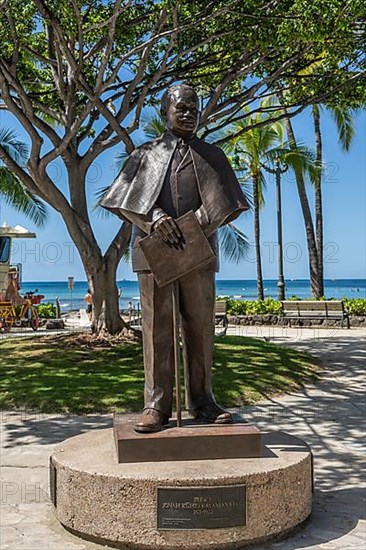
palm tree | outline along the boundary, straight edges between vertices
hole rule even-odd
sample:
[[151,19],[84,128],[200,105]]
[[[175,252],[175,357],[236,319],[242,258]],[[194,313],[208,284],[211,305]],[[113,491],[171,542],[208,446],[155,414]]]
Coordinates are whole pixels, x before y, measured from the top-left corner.
[[[323,247],[323,214],[322,191],[323,153],[320,119],[320,105],[314,104],[312,109],[316,146],[316,157],[317,167],[312,180],[315,190],[315,229],[306,190],[304,177],[301,172],[295,171],[296,182],[305,226],[308,250],[311,294],[318,299],[324,296],[324,270]],[[335,121],[337,128],[339,141],[344,150],[348,151],[355,132],[353,120],[353,114],[356,109],[337,107],[327,107]],[[317,68],[325,63],[327,55],[324,51],[317,61],[302,69],[298,74],[306,77],[314,72]],[[285,122],[288,138],[292,146],[296,149],[296,139],[290,117],[286,118]],[[284,92],[277,92],[280,104],[284,105]],[[357,108],[364,107],[364,102],[360,102]]]
[[[316,104],[312,109],[315,133],[316,147],[316,162],[317,166],[314,172],[312,180],[315,190],[315,212],[316,222],[314,227],[313,219],[310,208],[308,197],[306,191],[304,174],[301,171],[295,170],[295,177],[302,211],[305,225],[309,259],[310,281],[311,293],[314,298],[321,298],[324,294],[324,272],[323,249],[323,221],[322,178],[323,168],[322,161],[323,157],[322,140],[320,124],[320,108]],[[330,112],[336,122],[338,131],[339,140],[344,150],[348,150],[354,134],[354,129],[352,119],[352,109],[331,108]],[[285,121],[288,138],[292,147],[296,149],[297,143],[291,120],[288,117]]]
[[289,168],[314,174],[314,157],[311,151],[302,145],[298,145],[294,150],[289,144],[284,142],[284,129],[281,121],[249,129],[243,133],[246,127],[265,121],[267,116],[260,113],[252,117],[245,118],[235,123],[233,133],[233,126],[230,127],[230,134],[240,134],[236,138],[228,140],[225,148],[228,153],[233,155],[234,162],[240,165],[246,165],[253,184],[254,227],[257,273],[257,289],[258,299],[264,300],[260,234],[260,211],[264,204],[264,190],[266,185],[265,172],[276,174],[277,192],[278,227],[279,265],[279,298],[284,300],[282,246],[282,219],[280,189],[280,179],[281,173]]
[[[43,226],[47,218],[47,209],[42,200],[29,192],[15,175],[5,166],[0,162],[0,194],[4,201],[18,211],[24,214],[38,226]],[[0,128],[0,144],[15,161],[19,164],[25,164],[28,159],[28,147],[18,139],[16,133],[10,129]]]
[[[234,139],[230,139],[224,147],[225,151],[229,154],[233,154],[235,161],[246,165],[252,182],[253,188],[254,224],[255,249],[256,255],[257,279],[257,289],[258,299],[264,300],[262,264],[260,238],[260,210],[264,205],[264,196],[263,192],[266,184],[263,168],[263,164],[268,160],[268,154],[272,152],[278,142],[282,126],[278,123],[274,123],[276,124],[263,126],[251,129]],[[262,115],[258,114],[252,119],[245,119],[238,121],[235,125],[235,132],[239,132],[243,130],[251,123],[259,122]]]
[[[316,171],[314,184],[315,196],[315,229],[318,265],[318,271],[317,298],[324,296],[324,258],[323,254],[324,250],[323,221],[322,179],[323,152],[321,126],[321,114],[322,106],[315,103],[312,107],[312,114],[314,127],[316,146],[316,158],[318,165],[318,170]],[[338,134],[338,140],[343,150],[348,151],[355,133],[354,121],[353,117],[354,111],[353,109],[337,107],[330,107],[328,109],[336,125]]]
[[[309,268],[310,280],[310,287],[312,296],[317,297],[321,297],[321,289],[319,284],[318,267],[319,267],[315,233],[310,206],[306,190],[304,173],[299,170],[294,170],[296,183],[304,222],[308,249]],[[285,121],[286,130],[290,146],[294,150],[296,150],[297,142],[290,117],[286,118]]]

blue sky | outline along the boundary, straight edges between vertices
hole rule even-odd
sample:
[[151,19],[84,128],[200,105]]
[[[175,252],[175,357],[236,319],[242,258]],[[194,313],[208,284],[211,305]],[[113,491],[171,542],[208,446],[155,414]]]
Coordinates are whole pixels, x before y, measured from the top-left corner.
[[[325,278],[365,278],[365,220],[366,198],[366,112],[359,113],[356,118],[356,136],[349,152],[345,154],[340,148],[334,123],[327,111],[322,111],[322,122],[324,155],[327,168],[323,188],[324,212]],[[23,262],[24,281],[67,280],[67,276],[74,276],[75,280],[85,280],[85,275],[77,252],[58,213],[50,209],[49,221],[44,229],[36,229],[37,240],[17,240],[14,247],[13,262]],[[291,173],[286,173],[283,180],[283,221],[285,268],[285,278],[308,278],[308,264],[304,225],[294,178]],[[275,188],[273,178],[269,176],[265,195],[266,205],[261,214],[263,265],[264,279],[273,279],[277,277],[277,269]],[[111,183],[116,172],[114,157],[118,151],[118,146],[98,158],[88,174],[88,195],[90,204],[94,203],[96,190]],[[254,250],[252,246],[247,260],[238,264],[222,262],[219,279],[255,279],[256,274]],[[121,222],[113,217],[104,218],[92,213],[92,220],[101,248],[105,250]],[[315,147],[310,110],[293,119],[297,138],[309,146]],[[0,223],[6,222],[11,225],[21,224],[31,230],[35,229],[32,223],[2,202],[0,212]],[[246,234],[253,245],[253,213],[244,213],[236,223]],[[13,127],[18,133],[19,139],[27,139],[19,123],[8,114],[0,110],[0,126]],[[51,177],[65,190],[65,171],[60,161],[56,160],[50,170]],[[135,279],[129,264],[121,262],[118,271],[118,278]],[[309,184],[308,193],[313,208],[313,190]]]

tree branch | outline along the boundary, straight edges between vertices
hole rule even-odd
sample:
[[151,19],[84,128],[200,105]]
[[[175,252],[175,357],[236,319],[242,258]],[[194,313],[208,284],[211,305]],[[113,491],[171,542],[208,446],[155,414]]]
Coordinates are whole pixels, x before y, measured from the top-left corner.
[[10,34],[12,38],[13,46],[13,51],[11,63],[11,66],[13,70],[14,75],[16,75],[17,67],[17,63],[19,55],[19,43],[17,34],[16,27],[14,20],[10,13],[9,9],[7,9],[6,11],[5,9],[6,16],[9,22]]
[[82,70],[84,55],[83,57],[84,42],[83,38],[82,19],[80,11],[78,6],[75,0],[71,0],[71,1],[74,11],[77,23],[78,32],[79,50],[78,70],[80,71]]
[[[33,106],[28,95],[16,78],[8,69],[5,62],[0,57],[0,82],[3,93],[4,100],[10,111],[14,114],[27,130],[32,140],[34,147],[38,144],[38,140],[40,140],[39,148],[43,142],[43,138],[36,132],[35,127],[44,133],[56,147],[60,142],[60,138],[54,130],[34,113]],[[22,107],[21,109],[10,93],[9,84],[14,91],[15,91],[20,102]],[[39,155],[38,148],[34,154]]]
[[112,48],[114,40],[116,24],[117,18],[119,14],[120,5],[122,0],[116,0],[115,3],[112,16],[110,20],[107,39],[98,74],[96,80],[95,91],[98,95],[100,93],[104,75]]
[[32,48],[25,44],[20,44],[19,48],[23,49],[40,61],[48,65],[50,65],[54,67],[57,66],[57,62],[48,57],[44,56]]
[[[299,57],[303,54],[303,49],[301,52],[297,52],[281,64],[275,71],[252,86],[244,92],[225,101],[219,105],[217,105],[217,99],[211,106],[211,112],[214,116],[216,111],[216,118],[208,116],[206,110],[204,112],[202,118],[204,122],[212,123],[216,119],[224,116],[223,110],[229,105],[235,104],[234,108],[237,108],[237,104],[242,104],[244,101],[253,97],[254,93],[258,90],[265,84],[269,86],[278,79],[286,68],[298,61]],[[214,105],[216,108],[214,111]],[[229,114],[226,111],[225,114]]]
[[48,48],[49,56],[54,56],[56,64],[51,63],[51,69],[53,76],[54,81],[58,91],[60,99],[64,102],[64,98],[66,95],[65,85],[64,84],[63,77],[62,58],[58,49],[55,42],[54,35],[54,30],[50,25],[46,25],[47,44]]
[[[215,89],[202,114],[202,119],[207,120],[210,114],[214,108],[217,104],[223,92],[228,85],[234,80],[241,77],[250,72],[262,62],[266,57],[265,53],[264,55],[260,56],[255,60],[254,60],[246,66],[238,69],[232,68],[227,71],[226,75]],[[240,67],[242,63],[244,63],[252,56],[252,52],[245,52],[239,59],[235,67]]]
[[32,144],[31,153],[31,157],[36,158],[39,156],[43,140],[25,114],[18,106],[14,100],[11,96],[8,83],[2,69],[3,69],[1,59],[0,62],[0,87],[2,91],[2,97],[9,111],[13,113],[23,125],[26,130],[30,136]]
[[[162,60],[158,69],[156,69],[152,77],[144,85],[139,95],[138,101],[135,110],[135,116],[132,124],[128,127],[128,131],[131,132],[138,128],[140,117],[144,102],[148,93],[151,88],[160,78],[166,69],[168,57],[173,49],[177,37],[177,33],[173,33],[170,38],[169,42],[163,56]],[[141,81],[143,77],[143,72],[150,50],[148,49],[144,51],[136,77],[126,93],[124,97],[128,96],[128,101],[130,102],[133,93],[137,86]],[[178,28],[178,20],[177,9],[175,5],[172,13],[174,26]],[[166,17],[166,13],[159,23],[161,27],[165,23]],[[159,33],[159,28],[157,30]]]
[[[313,104],[319,103],[323,103],[337,91],[341,89],[347,85],[350,81],[357,80],[362,75],[359,74],[355,75],[348,81],[337,86],[333,89],[319,96],[313,97],[315,96],[310,97],[305,100],[296,108],[291,112],[284,112],[273,118],[269,117],[266,119],[257,123],[251,124],[247,126],[243,129],[230,135],[229,134],[223,138],[218,140],[213,143],[218,144],[223,143],[229,139],[234,139],[239,137],[244,134],[251,129],[274,123],[280,120],[287,118],[292,118],[297,115],[301,113],[304,109]],[[288,106],[282,106],[282,108],[287,110]],[[277,109],[278,112],[278,106]]]
[[47,200],[46,195],[42,191],[36,184],[32,178],[7,152],[1,144],[0,146],[0,158],[8,168],[24,185],[29,191],[39,196],[45,200]]
[[[127,54],[120,59],[109,78],[104,82],[103,91],[104,91],[112,84],[121,68],[126,61],[148,47],[152,47],[154,43],[163,38],[168,37],[171,35],[188,30],[197,26],[197,20],[201,24],[212,19],[231,11],[233,5],[237,4],[241,0],[235,0],[226,7],[219,9],[201,17],[198,13],[194,19],[180,25],[175,26],[171,29],[159,32],[151,37],[143,43],[130,50]],[[215,6],[215,3],[211,1],[211,6]],[[206,13],[208,11],[204,9],[202,13]]]
[[106,252],[104,257],[107,262],[114,260],[116,262],[117,266],[129,244],[131,235],[132,227],[131,223],[124,222],[108,248]]
[[118,9],[118,14],[114,8],[112,16],[110,17],[102,23],[100,23],[92,25],[85,30],[85,33],[88,33],[97,30],[99,31],[106,26],[109,26],[112,22],[113,24],[113,20],[116,20],[118,16],[129,8],[131,4],[131,1],[129,1],[126,6],[123,7]]

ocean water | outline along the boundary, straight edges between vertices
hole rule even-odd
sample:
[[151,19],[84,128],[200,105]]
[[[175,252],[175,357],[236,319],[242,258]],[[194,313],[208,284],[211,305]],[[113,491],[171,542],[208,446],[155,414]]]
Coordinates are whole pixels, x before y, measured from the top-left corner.
[[[63,312],[78,309],[85,307],[83,298],[87,290],[87,283],[82,281],[76,281],[72,292],[68,291],[67,280],[58,282],[23,282],[21,293],[28,291],[36,291],[45,296],[42,302],[54,302],[58,297]],[[340,299],[344,297],[351,298],[366,298],[366,279],[339,279],[339,280],[325,280],[325,291],[326,297]],[[227,296],[238,299],[249,300],[255,300],[257,295],[256,280],[218,280],[216,282],[216,296]],[[140,301],[138,283],[137,281],[123,280],[116,283],[122,291],[120,301],[120,308],[126,310],[130,301],[136,308]],[[294,295],[300,298],[310,298],[310,287],[309,280],[302,279],[300,280],[286,280],[286,297],[289,298]],[[265,297],[277,298],[277,280],[264,280]]]

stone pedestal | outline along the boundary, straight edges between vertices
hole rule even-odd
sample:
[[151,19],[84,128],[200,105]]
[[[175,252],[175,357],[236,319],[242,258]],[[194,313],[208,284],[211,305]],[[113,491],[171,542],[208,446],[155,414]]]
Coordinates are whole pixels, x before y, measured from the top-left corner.
[[[98,542],[138,550],[156,549],[163,550],[220,550],[238,548],[288,533],[310,515],[312,502],[312,461],[310,448],[302,441],[282,432],[262,434],[263,449],[261,458],[248,458],[118,464],[112,428],[94,431],[68,439],[56,448],[51,458],[51,493],[55,506],[56,516],[63,525],[79,536]],[[222,518],[226,515],[230,520],[223,527]],[[207,521],[197,516],[207,515]],[[177,514],[178,507],[182,508],[182,514]],[[211,518],[218,517],[217,523]]]

